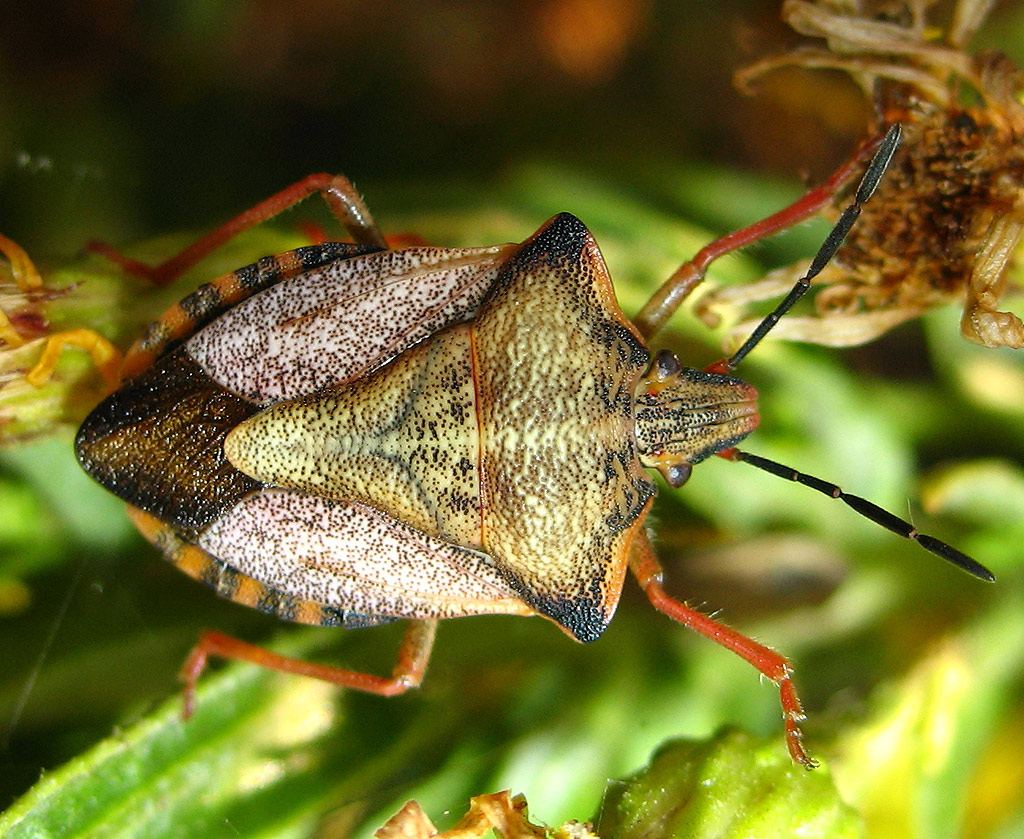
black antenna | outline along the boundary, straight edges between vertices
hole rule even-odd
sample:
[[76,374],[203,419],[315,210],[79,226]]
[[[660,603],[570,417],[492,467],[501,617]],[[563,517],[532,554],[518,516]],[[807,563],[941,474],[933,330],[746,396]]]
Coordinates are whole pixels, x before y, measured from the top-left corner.
[[[888,167],[901,139],[902,128],[897,122],[888,129],[859,184],[852,204],[846,208],[826,238],[807,271],[774,310],[761,321],[741,347],[729,358],[712,366],[715,372],[727,373],[734,369],[808,290],[812,281],[836,254],[861,212],[862,206],[871,198]],[[803,473],[781,464],[731,447],[718,454],[728,459],[745,462],[773,475],[802,484],[843,502],[863,516],[898,535],[915,541],[925,549],[972,575],[986,581],[995,582],[994,574],[977,561],[935,537],[920,533],[909,523],[864,498],[846,493],[837,485]]]
[[846,493],[837,485],[803,473],[771,460],[736,449],[728,449],[719,454],[731,460],[745,462],[773,475],[810,487],[832,498],[840,500],[865,517],[898,535],[915,541],[925,549],[978,578],[993,583],[995,578],[991,571],[972,558],[934,537],[918,532],[912,525],[864,498]]
[[861,208],[872,196],[888,167],[901,139],[902,129],[900,123],[894,123],[887,131],[865,172],[856,191],[853,203],[844,210],[814,258],[806,274],[800,278],[788,294],[769,315],[763,319],[740,348],[722,364],[723,372],[732,371],[767,334],[776,324],[809,290],[811,282],[836,254],[861,212]]

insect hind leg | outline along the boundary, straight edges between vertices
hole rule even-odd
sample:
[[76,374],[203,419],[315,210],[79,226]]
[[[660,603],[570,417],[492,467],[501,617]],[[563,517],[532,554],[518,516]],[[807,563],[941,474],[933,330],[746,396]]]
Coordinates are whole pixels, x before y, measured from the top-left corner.
[[[183,718],[188,719],[194,711],[196,685],[211,656],[246,661],[262,667],[314,678],[344,687],[384,696],[393,696],[418,686],[424,677],[434,641],[437,620],[409,621],[391,676],[386,677],[287,657],[219,632],[207,631],[202,634],[183,665],[180,676],[185,685],[183,692]],[[222,565],[203,550],[182,540],[171,527],[137,508],[128,507],[129,516],[145,538],[152,543],[177,567],[190,576],[211,585],[223,597],[294,622],[317,625],[342,625],[352,628],[390,622],[390,618],[364,617],[307,601],[300,601],[269,589],[260,582]]]
[[153,266],[126,257],[114,248],[104,243],[94,241],[87,244],[87,249],[111,259],[129,273],[149,280],[158,286],[169,284],[202,259],[242,232],[270,219],[315,193],[319,192],[336,218],[357,243],[387,249],[387,243],[358,192],[345,176],[326,173],[314,173],[275,194],[223,224],[163,263]]
[[185,683],[183,717],[187,720],[194,712],[195,687],[211,656],[247,661],[262,667],[321,680],[343,687],[387,697],[398,695],[420,685],[425,674],[436,634],[437,619],[409,621],[400,646],[396,663],[390,676],[385,677],[284,656],[218,632],[204,632],[183,665],[179,678]]

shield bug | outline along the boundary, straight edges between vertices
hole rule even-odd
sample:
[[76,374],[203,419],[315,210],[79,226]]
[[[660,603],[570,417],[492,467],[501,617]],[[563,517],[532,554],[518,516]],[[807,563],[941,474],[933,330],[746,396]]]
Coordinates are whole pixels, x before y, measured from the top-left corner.
[[804,277],[734,355],[701,370],[684,367],[667,349],[652,353],[645,344],[698,282],[710,259],[813,213],[851,175],[850,167],[782,213],[708,247],[669,280],[633,323],[620,310],[597,243],[578,218],[559,214],[523,244],[463,249],[420,246],[390,250],[346,179],[315,175],[222,228],[156,274],[172,274],[235,231],[314,191],[322,191],[356,243],[327,243],[268,257],[199,288],[154,324],[124,359],[125,382],[84,421],[75,440],[78,459],[98,482],[128,502],[138,528],[179,568],[231,599],[296,622],[359,628],[405,618],[410,621],[393,674],[385,677],[288,659],[218,633],[204,633],[185,666],[186,706],[209,655],[237,658],[383,695],[397,694],[421,682],[439,619],[490,613],[544,616],[577,641],[593,641],[608,627],[629,567],[656,609],[742,655],[779,687],[790,754],[810,767],[800,736],[801,708],[785,658],[668,595],[643,522],[657,489],[646,469],[656,469],[673,488],[684,484],[693,465],[714,454],[750,464],[842,500],[862,514],[980,577],[992,578],[976,561],[839,487],[734,448],[758,423],[755,389],[730,373],[807,289],[812,275],[827,263],[877,185],[899,141],[896,126],[862,153],[873,158],[849,206]]
[[[788,319],[774,336],[841,347],[863,343],[939,305],[956,302],[964,306],[959,331],[969,341],[991,347],[1024,348],[1024,324],[1016,314],[999,309],[1003,296],[1014,287],[1008,277],[1014,253],[1024,235],[1024,107],[1020,100],[1024,77],[1007,56],[994,52],[968,53],[967,46],[993,5],[989,2],[958,0],[945,14],[949,25],[943,26],[938,2],[839,4],[816,0],[786,0],[783,19],[802,35],[825,40],[825,47],[806,44],[784,54],[765,58],[737,73],[736,84],[747,92],[767,74],[782,68],[833,69],[848,73],[864,92],[875,114],[866,132],[873,135],[881,125],[899,121],[904,127],[905,141],[878,194],[834,262],[816,278],[815,315]],[[742,307],[784,292],[804,269],[797,265],[777,271],[760,283],[712,291],[698,301],[694,311],[710,325],[716,324],[720,307]],[[742,321],[729,331],[738,339],[757,321]]]

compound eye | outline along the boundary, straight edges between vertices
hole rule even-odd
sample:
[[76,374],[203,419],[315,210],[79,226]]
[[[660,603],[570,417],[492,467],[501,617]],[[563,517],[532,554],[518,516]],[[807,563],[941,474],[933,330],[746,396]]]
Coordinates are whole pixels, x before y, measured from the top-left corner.
[[662,349],[657,352],[655,363],[657,374],[660,379],[665,379],[676,375],[682,370],[682,366],[676,355],[672,352],[666,349]]
[[674,489],[680,488],[690,477],[692,473],[692,466],[689,462],[684,462],[667,467],[662,473],[667,483]]

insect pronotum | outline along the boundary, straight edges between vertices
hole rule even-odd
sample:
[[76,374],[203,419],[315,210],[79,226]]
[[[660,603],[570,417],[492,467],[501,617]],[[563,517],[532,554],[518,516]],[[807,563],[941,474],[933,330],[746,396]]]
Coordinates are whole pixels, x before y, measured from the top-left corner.
[[[646,469],[657,469],[672,488],[683,485],[693,465],[712,455],[744,462],[840,499],[866,517],[985,580],[992,575],[970,557],[840,487],[735,448],[758,423],[755,389],[729,374],[806,291],[812,278],[831,258],[880,180],[900,140],[896,125],[819,188],[777,215],[711,244],[670,278],[632,323],[621,312],[597,244],[579,219],[559,214],[523,244],[464,249],[418,246],[391,250],[347,179],[315,174],[242,215],[155,270],[118,258],[130,270],[166,282],[237,232],[319,190],[356,242],[314,245],[267,258],[204,285],[155,322],[123,359],[123,384],[86,418],[75,441],[78,458],[93,478],[129,503],[135,524],[180,568],[226,597],[295,622],[358,627],[407,618],[409,623],[392,676],[384,677],[290,659],[215,632],[204,633],[185,665],[186,707],[191,711],[195,683],[210,655],[236,658],[386,696],[403,692],[423,679],[438,619],[492,613],[545,616],[578,641],[596,640],[610,622],[629,567],[656,609],[741,655],[779,687],[788,748],[795,761],[813,766],[801,743],[802,711],[787,659],[668,595],[643,521],[657,490]],[[653,354],[646,345],[718,256],[816,213],[873,153],[856,193],[805,275],[735,354],[700,370],[687,368],[667,349]]]

